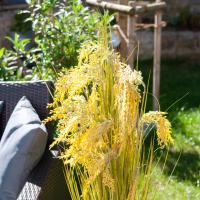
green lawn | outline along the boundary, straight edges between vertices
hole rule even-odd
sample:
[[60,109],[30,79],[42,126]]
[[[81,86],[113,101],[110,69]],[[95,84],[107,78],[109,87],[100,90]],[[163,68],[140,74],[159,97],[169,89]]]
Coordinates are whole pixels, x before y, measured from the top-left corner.
[[[159,163],[155,168],[153,175],[153,187],[157,191],[154,199],[159,200],[166,200],[170,199],[175,200],[200,200],[200,87],[200,62],[190,61],[187,59],[176,59],[172,60],[162,60],[161,77],[160,105],[162,111],[168,110],[169,115],[168,115],[173,127],[173,137],[175,138],[175,142],[168,152],[168,158],[163,171],[161,169],[164,163],[164,156],[160,159]],[[151,59],[146,61],[140,61],[139,65],[144,77],[145,83],[147,81],[149,73],[152,73],[152,63]],[[148,96],[148,104],[147,108],[151,110],[152,100],[151,93]],[[149,94],[152,90],[151,84],[149,87]],[[179,101],[175,104],[174,104],[177,100]]]

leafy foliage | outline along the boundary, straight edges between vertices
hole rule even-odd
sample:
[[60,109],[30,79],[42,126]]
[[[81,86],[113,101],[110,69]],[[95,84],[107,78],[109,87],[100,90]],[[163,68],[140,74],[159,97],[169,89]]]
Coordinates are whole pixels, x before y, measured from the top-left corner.
[[57,0],[46,0],[39,4],[32,1],[31,7],[31,18],[30,18],[33,23],[33,29],[36,35],[35,40],[40,51],[40,52],[37,56],[36,62],[37,66],[41,70],[48,68],[52,70],[58,71],[64,67],[68,68],[73,65],[77,65],[77,59],[78,51],[82,43],[88,40],[92,40],[96,39],[96,26],[100,19],[99,14],[91,12],[88,8],[79,3],[75,0],[71,0],[66,3],[62,3]]
[[0,51],[0,80],[10,81],[19,80],[26,80],[31,78],[30,70],[27,68],[28,64],[27,62],[28,60],[26,56],[30,53],[26,50],[27,43],[28,44],[29,43],[29,39],[22,39],[21,41],[18,34],[15,34],[14,39],[10,38],[12,37],[7,37],[8,40],[12,43],[13,49],[9,49],[1,48]]
[[[86,7],[85,7],[76,0],[71,0],[66,2],[62,2],[58,0],[45,0],[40,3],[36,0],[32,0],[30,4],[30,9],[19,13],[24,16],[30,16],[24,21],[27,23],[32,23],[32,27],[35,34],[34,41],[34,46],[36,47],[24,51],[23,45],[27,45],[30,41],[26,40],[19,41],[19,36],[15,35],[15,39],[11,41],[13,46],[13,52],[9,51],[9,54],[4,54],[4,58],[8,58],[11,55],[21,60],[23,55],[23,61],[18,64],[19,69],[21,68],[26,69],[31,63],[32,71],[32,76],[37,75],[41,79],[54,79],[62,68],[69,68],[72,66],[77,64],[77,55],[82,43],[91,40],[96,40],[96,34],[97,26],[101,19],[99,14],[91,11]],[[5,61],[4,66],[9,67]]]

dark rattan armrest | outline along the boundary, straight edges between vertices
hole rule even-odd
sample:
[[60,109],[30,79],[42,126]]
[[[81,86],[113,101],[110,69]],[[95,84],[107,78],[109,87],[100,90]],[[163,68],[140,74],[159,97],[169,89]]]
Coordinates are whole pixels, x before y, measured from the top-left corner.
[[35,168],[30,175],[24,187],[17,200],[66,200],[70,200],[70,199],[65,180],[63,170],[63,162],[54,156],[55,153],[49,150],[46,150],[45,154],[40,162]]
[[[19,196],[17,200],[70,200],[70,197],[67,196],[68,192],[64,177],[62,161],[58,159],[53,155],[52,151],[49,150],[47,145],[47,148],[41,160],[38,164],[32,171],[28,178],[28,179]],[[47,104],[52,102],[52,98],[51,94],[54,88],[52,81],[31,81],[29,82],[0,82],[0,100],[5,102],[4,103],[3,111],[0,117],[0,139],[2,134],[8,120],[15,106],[19,100],[22,96],[26,96],[31,102],[40,117],[41,120],[45,119],[48,115],[49,111],[47,108]],[[49,137],[48,138],[48,145],[52,140],[53,136],[52,132],[53,132],[52,126],[49,124],[47,127]]]

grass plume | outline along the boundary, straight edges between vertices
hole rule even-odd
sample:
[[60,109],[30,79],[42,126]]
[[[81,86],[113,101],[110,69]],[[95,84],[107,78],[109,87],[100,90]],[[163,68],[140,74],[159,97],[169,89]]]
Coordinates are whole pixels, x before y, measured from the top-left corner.
[[65,166],[65,176],[72,199],[77,200],[81,199],[88,200],[134,200],[138,199],[142,200],[148,198],[148,192],[151,181],[151,172],[153,157],[153,143],[151,143],[148,153],[148,155],[144,155],[144,124],[154,123],[158,129],[157,134],[159,143],[162,147],[172,142],[170,123],[166,118],[162,112],[156,112],[144,113],[144,108],[140,108],[144,105],[145,89],[141,72],[132,69],[127,65],[120,61],[120,57],[109,45],[110,41],[106,26],[100,27],[98,43],[90,42],[84,44],[80,52],[78,66],[66,71],[60,73],[56,85],[54,101],[50,106],[52,108],[51,115],[45,122],[54,120],[58,122],[57,128],[59,134],[51,146],[62,144],[62,151],[60,157],[63,161]]

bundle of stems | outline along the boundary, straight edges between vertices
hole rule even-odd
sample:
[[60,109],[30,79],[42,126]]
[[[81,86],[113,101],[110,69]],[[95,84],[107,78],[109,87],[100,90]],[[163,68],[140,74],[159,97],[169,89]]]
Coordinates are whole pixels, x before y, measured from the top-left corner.
[[[137,199],[142,200],[148,198],[148,193],[151,181],[151,177],[153,157],[153,141],[151,144],[148,151],[144,151],[145,126],[149,124],[154,123],[157,128],[157,137],[159,145],[162,147],[172,142],[170,122],[166,118],[164,112],[153,112],[145,113],[146,91],[141,72],[132,69],[127,65],[120,61],[120,56],[113,50],[111,46],[108,28],[103,24],[99,30],[98,41],[85,43],[80,51],[78,66],[66,71],[60,73],[57,81],[54,99],[53,103],[48,106],[52,108],[51,115],[46,121],[58,121],[57,128],[58,134],[55,140],[51,146],[60,145],[63,147],[59,158],[63,160],[65,168],[64,172],[72,200],[133,200]],[[148,152],[146,156],[144,152]]]

